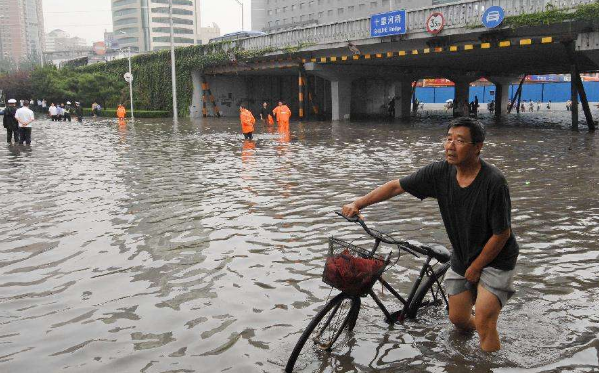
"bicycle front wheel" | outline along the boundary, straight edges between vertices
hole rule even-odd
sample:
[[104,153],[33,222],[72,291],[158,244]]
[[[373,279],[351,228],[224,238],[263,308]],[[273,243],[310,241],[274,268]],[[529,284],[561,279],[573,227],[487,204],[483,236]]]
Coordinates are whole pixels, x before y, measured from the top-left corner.
[[446,273],[450,266],[449,262],[440,264],[437,268],[434,269],[434,276],[430,276],[423,281],[418,288],[408,309],[407,314],[407,318],[415,318],[420,310],[428,306],[443,304],[446,300],[445,291],[443,287],[443,281]]
[[323,350],[330,350],[345,328],[351,330],[355,325],[361,302],[360,297],[340,293],[327,303],[323,309],[319,311],[302,334],[294,348],[285,368],[285,372],[289,373],[293,371],[296,361],[305,345],[308,340],[313,341],[314,345]]

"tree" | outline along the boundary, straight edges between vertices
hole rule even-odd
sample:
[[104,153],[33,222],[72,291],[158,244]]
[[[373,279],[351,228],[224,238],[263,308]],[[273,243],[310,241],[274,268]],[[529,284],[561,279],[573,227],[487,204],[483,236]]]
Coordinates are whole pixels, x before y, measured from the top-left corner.
[[0,75],[0,89],[7,99],[13,98],[18,100],[23,99],[32,99],[33,91],[31,83],[31,76],[29,71],[18,70],[13,72]]

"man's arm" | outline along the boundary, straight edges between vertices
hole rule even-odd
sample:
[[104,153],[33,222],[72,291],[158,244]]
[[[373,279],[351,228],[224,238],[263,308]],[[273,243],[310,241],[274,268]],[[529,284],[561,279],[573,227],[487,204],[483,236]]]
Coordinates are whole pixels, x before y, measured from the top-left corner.
[[342,213],[344,216],[351,217],[358,214],[360,210],[366,207],[389,199],[405,192],[400,183],[399,180],[392,180],[379,187],[378,187],[366,195],[349,204],[343,206]]
[[510,237],[512,229],[508,228],[505,231],[497,235],[496,234],[492,235],[485,245],[482,251],[465,272],[465,277],[470,283],[478,283],[483,268],[493,261],[503,248]]

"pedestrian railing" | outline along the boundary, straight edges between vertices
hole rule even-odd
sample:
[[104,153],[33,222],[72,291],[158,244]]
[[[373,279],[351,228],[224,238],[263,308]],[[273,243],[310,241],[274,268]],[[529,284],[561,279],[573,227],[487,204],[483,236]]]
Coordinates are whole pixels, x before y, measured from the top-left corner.
[[[426,21],[431,12],[441,12],[444,16],[446,23],[445,28],[458,28],[475,25],[481,25],[481,18],[485,10],[491,6],[501,6],[504,10],[506,16],[510,16],[540,12],[547,10],[551,6],[557,9],[567,9],[586,4],[592,3],[596,0],[480,0],[476,1],[464,1],[456,3],[406,11],[407,34],[426,31]],[[239,40],[234,45],[246,50],[284,49],[284,48],[333,43],[370,38],[370,17],[364,18],[277,32],[271,34]]]

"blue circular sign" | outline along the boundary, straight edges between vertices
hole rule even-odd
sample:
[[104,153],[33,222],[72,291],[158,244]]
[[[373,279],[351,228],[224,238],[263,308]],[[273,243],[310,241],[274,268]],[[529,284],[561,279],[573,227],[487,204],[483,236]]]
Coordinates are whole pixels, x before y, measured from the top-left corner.
[[490,28],[494,28],[500,25],[504,19],[505,15],[503,8],[499,6],[490,6],[484,13],[482,17],[482,22],[485,27]]

